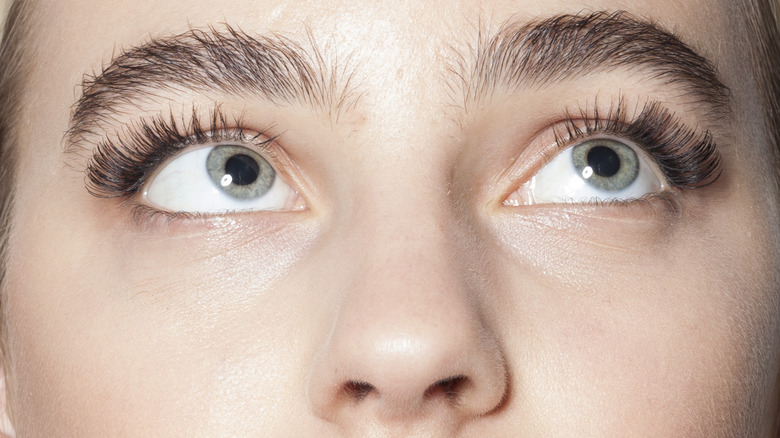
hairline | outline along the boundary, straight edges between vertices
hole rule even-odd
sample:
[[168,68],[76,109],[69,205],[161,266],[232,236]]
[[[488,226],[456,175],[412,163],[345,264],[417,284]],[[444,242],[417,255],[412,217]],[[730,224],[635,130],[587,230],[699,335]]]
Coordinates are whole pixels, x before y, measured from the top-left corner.
[[[29,87],[29,73],[34,64],[35,52],[31,46],[35,43],[29,32],[37,18],[31,5],[33,0],[12,0],[2,23],[2,39],[0,43],[0,109],[0,176],[0,372],[6,383],[11,376],[11,370],[7,365],[12,362],[12,351],[7,348],[8,320],[7,313],[9,296],[6,279],[9,256],[9,239],[14,223],[13,219],[16,188],[17,163],[19,136],[19,126],[22,103]],[[10,400],[11,394],[5,393],[6,406],[5,413],[12,422],[14,414]]]

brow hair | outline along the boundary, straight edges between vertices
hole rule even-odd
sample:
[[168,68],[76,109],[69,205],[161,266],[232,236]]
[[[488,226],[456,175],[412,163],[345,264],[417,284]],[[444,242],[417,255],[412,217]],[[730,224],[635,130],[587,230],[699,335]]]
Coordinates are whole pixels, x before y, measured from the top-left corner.
[[625,11],[609,12],[600,11],[586,15],[562,15],[534,22],[520,24],[508,23],[489,39],[480,38],[476,45],[470,48],[470,53],[456,53],[456,63],[449,69],[459,83],[449,86],[453,90],[458,90],[466,103],[490,95],[497,87],[513,89],[530,86],[542,86],[592,73],[624,69],[636,70],[667,85],[678,85],[697,103],[703,103],[715,114],[728,112],[729,90],[718,78],[713,65],[682,42],[674,35],[661,29],[658,25],[638,19]]
[[183,88],[207,94],[217,91],[234,96],[257,95],[276,104],[298,102],[335,115],[354,104],[355,96],[350,93],[349,82],[352,76],[348,69],[348,58],[341,68],[335,58],[329,63],[310,35],[310,47],[305,47],[283,36],[251,36],[229,25],[222,28],[193,29],[181,34],[165,38],[156,38],[146,43],[123,52],[98,74],[86,75],[82,84],[82,94],[74,107],[68,137],[71,143],[98,131],[102,122],[109,120],[116,114],[116,108],[146,99],[154,99],[162,91],[173,91]]

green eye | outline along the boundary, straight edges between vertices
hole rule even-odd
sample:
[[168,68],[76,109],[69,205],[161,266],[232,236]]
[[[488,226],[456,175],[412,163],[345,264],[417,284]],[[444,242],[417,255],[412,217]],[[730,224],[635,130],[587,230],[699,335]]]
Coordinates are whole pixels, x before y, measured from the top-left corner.
[[596,138],[583,141],[576,145],[561,151],[504,201],[505,205],[513,206],[556,203],[594,203],[608,201],[627,202],[638,199],[653,193],[659,193],[667,189],[667,182],[657,165],[629,141],[621,141],[604,138]]
[[263,196],[271,189],[276,177],[275,171],[265,159],[253,151],[245,147],[233,145],[215,146],[208,155],[206,162],[207,171],[212,181],[219,189],[229,196],[238,200],[252,200]]
[[640,168],[640,162],[636,154],[631,148],[620,142],[607,139],[598,139],[585,142],[574,147],[572,151],[572,163],[584,180],[596,189],[611,192],[617,192],[630,186],[637,178]]
[[276,211],[289,209],[297,197],[297,192],[282,180],[269,162],[253,149],[244,146],[227,144],[189,150],[169,160],[152,179],[146,183],[143,192],[144,199],[151,206],[163,211],[223,214],[233,212],[262,211]]

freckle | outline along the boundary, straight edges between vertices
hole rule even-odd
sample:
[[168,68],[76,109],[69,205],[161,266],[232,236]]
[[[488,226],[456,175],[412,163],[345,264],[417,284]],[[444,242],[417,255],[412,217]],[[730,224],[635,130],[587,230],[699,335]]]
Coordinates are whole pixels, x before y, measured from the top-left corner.
[[396,76],[397,80],[399,80],[403,79],[404,71],[404,69],[403,68],[399,68],[397,71]]
[[366,115],[362,114],[357,114],[352,118],[351,123],[355,126],[353,127],[357,128],[364,126],[368,121],[368,117]]

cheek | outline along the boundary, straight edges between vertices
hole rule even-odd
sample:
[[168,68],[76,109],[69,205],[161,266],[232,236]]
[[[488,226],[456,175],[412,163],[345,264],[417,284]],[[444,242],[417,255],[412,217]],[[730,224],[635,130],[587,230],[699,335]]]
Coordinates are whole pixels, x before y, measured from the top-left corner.
[[[205,430],[231,431],[237,436],[248,436],[253,429],[272,430],[286,415],[249,415],[257,411],[291,411],[290,400],[301,395],[290,393],[290,380],[303,381],[302,371],[290,364],[303,362],[296,346],[296,333],[306,328],[306,318],[296,308],[301,292],[280,286],[280,281],[311,244],[316,226],[287,223],[283,228],[269,223],[215,223],[205,230],[171,233],[138,232],[109,216],[89,211],[88,205],[64,205],[44,192],[42,201],[28,202],[22,194],[16,220],[26,225],[15,230],[5,292],[11,393],[19,430],[51,431],[50,436],[119,436],[122,430],[143,430],[153,424],[159,436],[201,435]],[[76,193],[69,201],[82,199]],[[50,211],[63,212],[55,218]]]
[[[540,421],[547,434],[562,427],[574,433],[590,429],[595,435],[625,435],[627,430],[646,430],[650,436],[700,436],[703,430],[716,437],[726,431],[749,430],[753,421],[770,407],[752,405],[751,400],[771,400],[772,371],[766,365],[778,367],[777,326],[777,286],[772,277],[771,247],[750,237],[764,234],[765,230],[716,226],[715,222],[693,224],[683,219],[670,228],[654,223],[587,218],[566,215],[519,225],[516,218],[499,225],[495,231],[503,246],[503,256],[496,262],[507,286],[502,290],[500,311],[512,361],[517,369],[518,395],[541,402],[519,414]],[[706,236],[701,230],[719,230]]]

